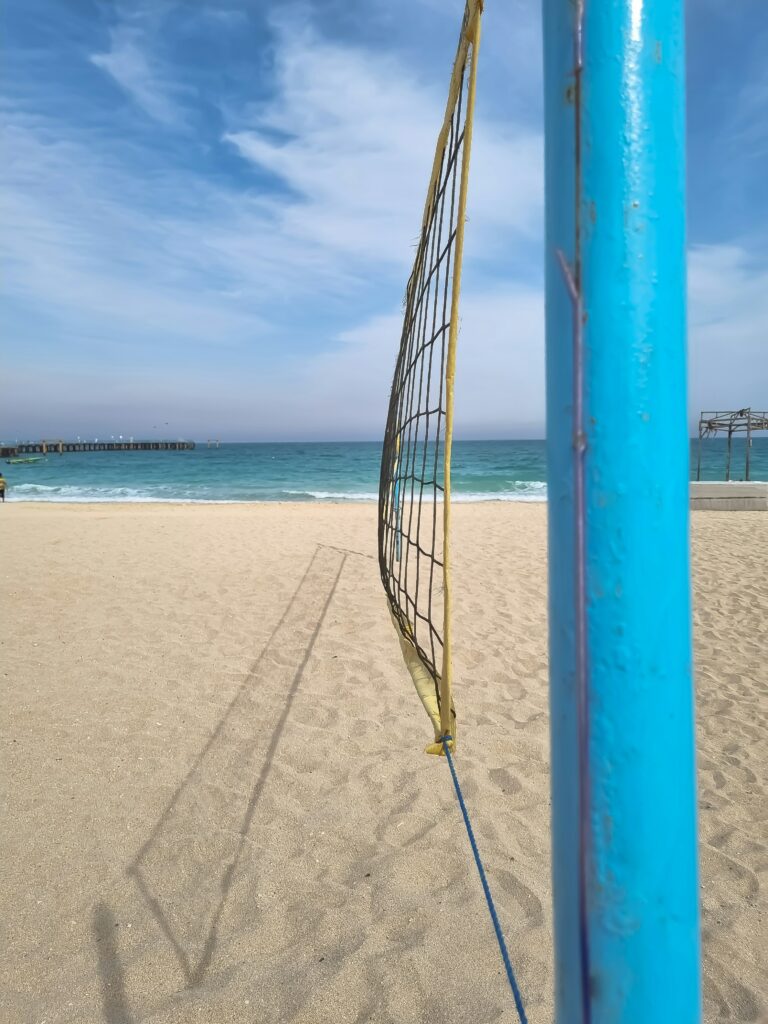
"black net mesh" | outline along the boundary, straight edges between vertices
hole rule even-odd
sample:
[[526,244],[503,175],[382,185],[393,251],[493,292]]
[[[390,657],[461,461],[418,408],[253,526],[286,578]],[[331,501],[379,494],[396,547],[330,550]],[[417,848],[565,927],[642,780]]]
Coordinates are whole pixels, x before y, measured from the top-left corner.
[[447,130],[440,142],[415,260],[406,290],[403,327],[395,370],[384,439],[379,496],[379,559],[381,576],[393,615],[403,636],[411,642],[435,682],[438,703],[440,698],[438,681],[443,667],[444,627],[443,501],[445,485],[446,377],[459,203],[459,189],[466,124],[466,98],[469,69],[468,49],[460,44],[456,70],[453,103],[446,114]]

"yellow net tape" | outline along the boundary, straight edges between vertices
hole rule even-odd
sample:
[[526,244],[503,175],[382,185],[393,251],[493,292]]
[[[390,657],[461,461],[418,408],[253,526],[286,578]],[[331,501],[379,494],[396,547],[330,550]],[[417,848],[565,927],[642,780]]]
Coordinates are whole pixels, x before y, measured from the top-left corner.
[[404,319],[384,438],[379,497],[379,559],[381,575],[407,667],[433,725],[435,741],[426,750],[442,754],[440,738],[449,734],[455,747],[456,717],[452,698],[451,639],[450,474],[454,403],[454,385],[460,284],[482,0],[467,0],[443,123],[437,141],[415,261],[406,290]]

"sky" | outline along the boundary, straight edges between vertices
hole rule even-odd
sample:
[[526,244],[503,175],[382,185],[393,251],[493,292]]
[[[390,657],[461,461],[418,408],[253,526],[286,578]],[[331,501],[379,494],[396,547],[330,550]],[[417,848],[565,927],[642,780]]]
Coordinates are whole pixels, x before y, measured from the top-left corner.
[[[403,305],[464,0],[7,0],[2,17],[2,380],[0,438],[155,436],[241,440],[377,439],[382,435]],[[768,8],[763,0],[688,0],[689,410],[768,406]],[[487,0],[480,55],[457,377],[456,435],[475,438],[544,436],[542,77],[539,0]]]

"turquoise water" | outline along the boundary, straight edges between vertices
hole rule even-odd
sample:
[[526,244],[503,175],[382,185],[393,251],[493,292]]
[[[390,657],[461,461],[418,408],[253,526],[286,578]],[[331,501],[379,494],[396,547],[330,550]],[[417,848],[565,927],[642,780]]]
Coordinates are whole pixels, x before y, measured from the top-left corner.
[[[47,461],[31,465],[2,465],[10,501],[103,502],[193,501],[198,502],[376,500],[381,450],[380,443],[339,443],[224,444],[218,449],[202,446],[188,452],[69,453],[62,456],[49,455]],[[542,501],[546,498],[544,441],[455,441],[452,480],[453,495],[456,500]],[[725,441],[706,441],[703,479],[724,479]],[[768,481],[768,438],[755,440],[752,451],[752,479]],[[734,451],[731,474],[735,480],[743,476],[744,451],[743,442]]]

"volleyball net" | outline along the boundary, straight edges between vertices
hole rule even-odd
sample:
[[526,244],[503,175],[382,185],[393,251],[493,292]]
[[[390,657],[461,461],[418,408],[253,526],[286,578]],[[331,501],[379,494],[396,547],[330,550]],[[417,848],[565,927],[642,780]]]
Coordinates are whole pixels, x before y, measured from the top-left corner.
[[451,691],[450,465],[453,422],[453,397],[462,255],[482,0],[467,0],[443,122],[438,137],[415,260],[406,288],[403,323],[384,436],[379,495],[378,551],[381,576],[407,667],[434,728],[434,740],[427,752],[443,754],[442,737],[451,736],[450,745],[455,747],[456,717]]

